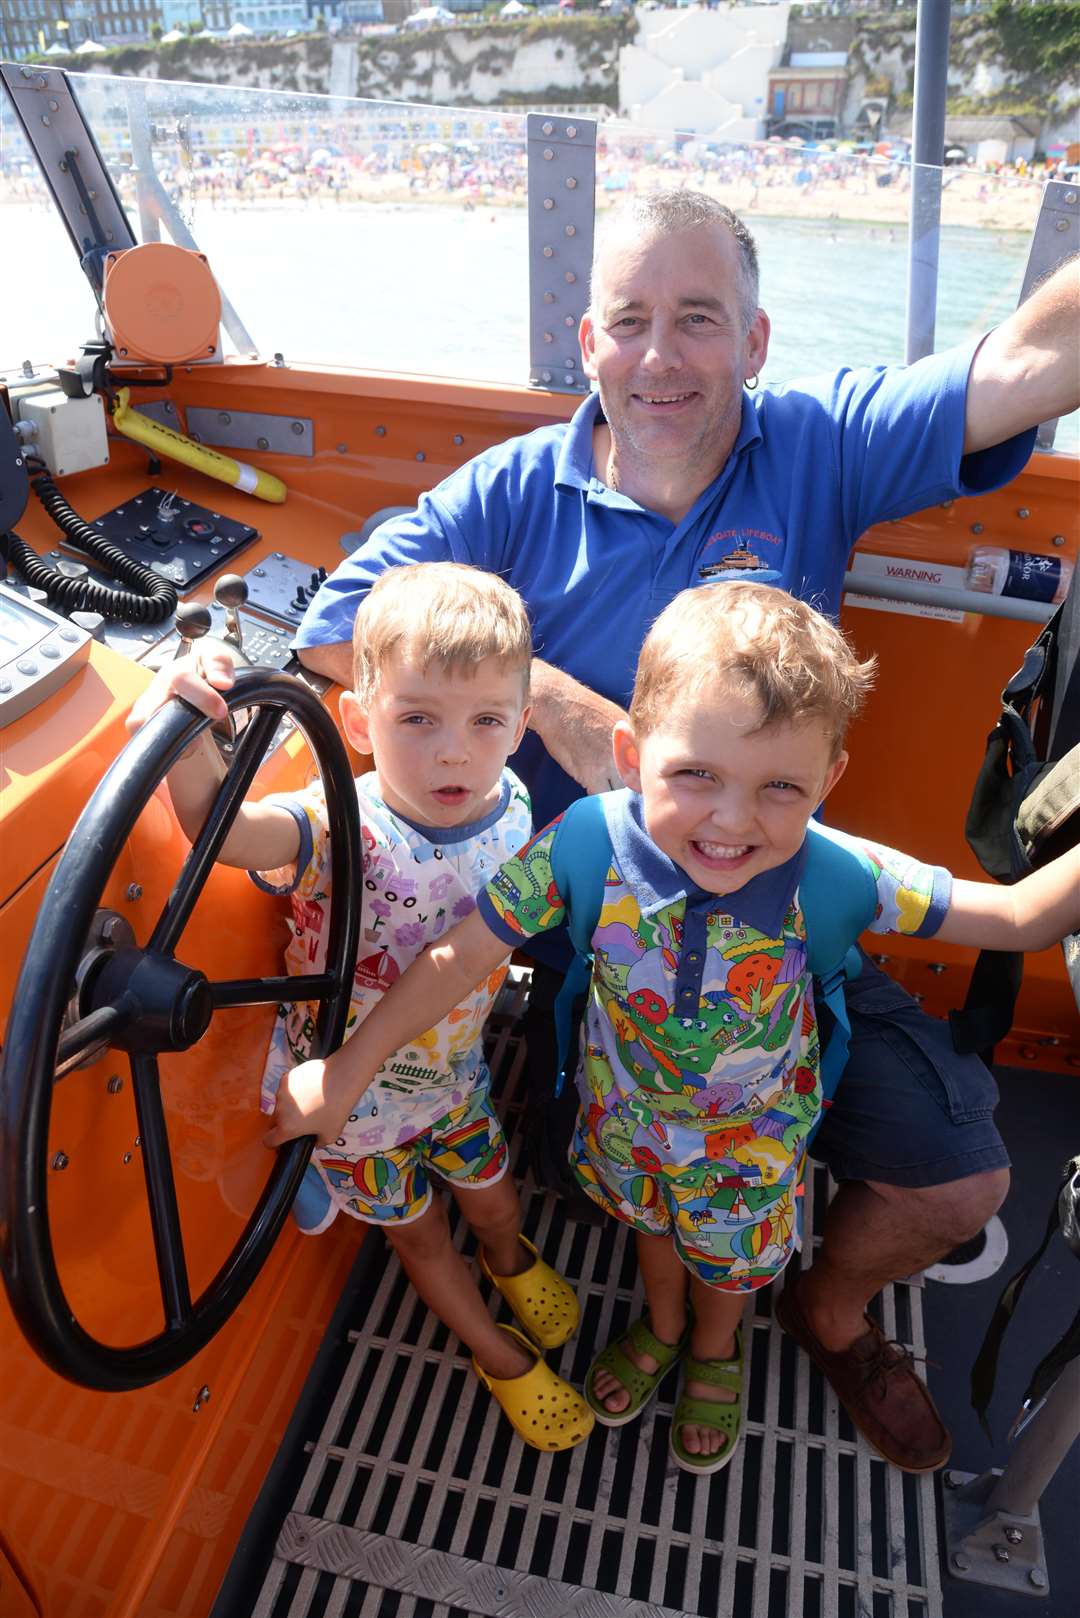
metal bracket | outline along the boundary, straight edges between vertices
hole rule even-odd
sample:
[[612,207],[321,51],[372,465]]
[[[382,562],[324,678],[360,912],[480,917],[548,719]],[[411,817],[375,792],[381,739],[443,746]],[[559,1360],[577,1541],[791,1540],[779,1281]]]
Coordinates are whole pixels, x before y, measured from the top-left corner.
[[557,392],[587,392],[588,383],[581,370],[577,331],[588,302],[594,233],[596,122],[531,113],[527,118],[530,327],[530,384]]
[[266,453],[273,453],[311,458],[314,454],[312,419],[242,411],[188,407],[186,411],[188,434],[196,443],[207,443],[224,448]]
[[[4,65],[0,69],[0,76],[81,261],[97,250],[130,248],[136,245],[136,238],[99,149],[74,96],[65,73],[53,67]],[[69,152],[78,159],[75,169],[68,161]]]
[[[1045,184],[1038,218],[1034,230],[1019,301],[1023,303],[1039,283],[1066,259],[1080,250],[1080,186],[1066,182],[1050,180]],[[1040,425],[1037,437],[1037,448],[1045,450],[1052,449],[1058,423],[1055,419]]]
[[958,1579],[1039,1598],[1049,1596],[1049,1577],[1037,1504],[1031,1516],[1020,1516],[987,1508],[987,1502],[1002,1472],[998,1468],[979,1475],[949,1470],[944,1477],[943,1502],[948,1572]]

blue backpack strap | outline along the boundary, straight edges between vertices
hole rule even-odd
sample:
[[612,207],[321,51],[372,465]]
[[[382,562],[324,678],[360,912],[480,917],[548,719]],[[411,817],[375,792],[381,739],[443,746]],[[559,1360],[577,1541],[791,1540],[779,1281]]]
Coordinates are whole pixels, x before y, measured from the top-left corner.
[[558,1072],[555,1094],[562,1093],[568,1060],[574,1001],[588,991],[592,965],[592,938],[602,910],[605,884],[613,852],[601,798],[593,796],[574,801],[565,811],[554,833],[551,851],[552,877],[565,906],[567,926],[576,953],[556,998],[554,1010],[558,1045]]
[[862,967],[855,942],[873,920],[877,910],[877,888],[872,866],[864,853],[814,820],[808,825],[808,854],[798,894],[806,928],[808,965],[817,983],[815,999],[828,1007],[834,1023],[820,1056],[820,1078],[823,1097],[828,1102],[835,1092],[847,1060],[851,1033],[844,993],[844,982],[858,974]]

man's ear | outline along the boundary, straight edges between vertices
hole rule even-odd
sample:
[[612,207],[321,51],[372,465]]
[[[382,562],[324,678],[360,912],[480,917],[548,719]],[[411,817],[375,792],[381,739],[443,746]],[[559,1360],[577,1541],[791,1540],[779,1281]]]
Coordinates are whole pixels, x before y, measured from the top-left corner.
[[593,380],[597,377],[594,355],[595,345],[595,337],[594,328],[590,313],[587,311],[582,317],[579,326],[579,342],[582,358],[582,366],[586,376]]
[[849,760],[849,755],[845,752],[841,752],[830,767],[826,775],[821,796],[821,803],[825,800],[844,774]]
[[640,754],[632,726],[628,720],[618,720],[613,731],[612,746],[615,765],[624,784],[633,792],[641,792]]
[[363,755],[371,755],[372,751],[367,711],[362,706],[355,692],[346,689],[342,691],[339,700],[339,712],[344,732],[348,741],[355,751]]
[[751,325],[746,341],[746,372],[744,380],[756,376],[763,370],[767,356],[771,331],[771,324],[765,311],[759,308]]

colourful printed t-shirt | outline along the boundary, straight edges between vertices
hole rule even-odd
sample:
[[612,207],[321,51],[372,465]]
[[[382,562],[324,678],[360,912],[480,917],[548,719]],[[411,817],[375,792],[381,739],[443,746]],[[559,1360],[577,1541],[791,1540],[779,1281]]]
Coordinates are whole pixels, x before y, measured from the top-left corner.
[[[584,1125],[603,1153],[624,1167],[710,1169],[719,1184],[739,1188],[775,1187],[798,1175],[805,1140],[820,1111],[817,1028],[798,885],[807,850],[723,898],[702,891],[653,844],[645,832],[639,796],[624,791],[603,797],[613,851],[601,913],[592,938],[594,961],[578,1078]],[[495,875],[477,901],[485,923],[507,943],[563,923],[566,911],[550,864],[555,821]],[[878,910],[872,929],[928,936],[936,931],[948,908],[952,882],[948,873],[876,844],[831,833],[867,858],[877,886]]]
[[[468,825],[436,829],[417,826],[390,809],[382,799],[374,772],[356,781],[362,827],[363,906],[359,946],[346,1039],[381,996],[422,951],[475,907],[475,896],[501,864],[522,848],[532,828],[527,793],[512,772],[504,769],[499,801],[486,818]],[[333,1155],[370,1156],[411,1139],[466,1101],[471,1088],[487,1078],[481,1043],[482,1028],[506,970],[500,967],[442,1021],[388,1060],[357,1106]],[[292,896],[292,934],[284,956],[290,974],[323,970],[330,881],[328,830],[323,792],[318,782],[304,792],[272,799],[295,817],[302,842],[291,881],[275,886],[276,873],[251,874],[258,885]],[[317,1006],[300,1003],[279,1007],[262,1082],[262,1107],[269,1112],[284,1074],[308,1057]]]

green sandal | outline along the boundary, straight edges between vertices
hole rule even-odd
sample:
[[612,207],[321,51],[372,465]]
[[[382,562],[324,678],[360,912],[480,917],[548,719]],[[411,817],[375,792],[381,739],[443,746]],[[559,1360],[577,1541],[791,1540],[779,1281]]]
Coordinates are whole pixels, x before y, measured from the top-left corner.
[[[635,1321],[594,1359],[587,1373],[584,1390],[585,1399],[597,1422],[608,1427],[622,1426],[637,1418],[657,1390],[660,1383],[682,1356],[689,1338],[689,1323],[679,1343],[673,1345],[662,1342],[650,1330],[642,1318]],[[616,1378],[631,1396],[626,1410],[615,1412],[608,1409],[594,1390],[594,1378],[597,1370],[606,1370]],[[635,1352],[651,1355],[658,1363],[657,1372],[649,1373],[636,1366],[620,1347],[623,1340],[628,1340]]]
[[[719,1471],[730,1462],[741,1437],[743,1402],[743,1370],[741,1327],[736,1333],[736,1356],[729,1361],[700,1361],[687,1357],[684,1362],[684,1382],[694,1380],[729,1389],[738,1396],[733,1403],[724,1403],[697,1398],[681,1393],[672,1419],[670,1449],[676,1464],[688,1472],[705,1475]],[[682,1427],[688,1424],[708,1427],[723,1434],[727,1442],[719,1452],[709,1455],[692,1454],[684,1448],[678,1435]]]

